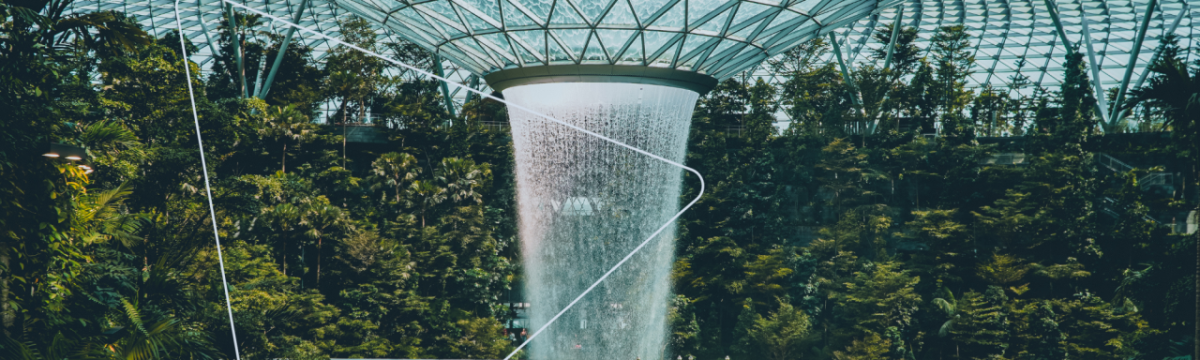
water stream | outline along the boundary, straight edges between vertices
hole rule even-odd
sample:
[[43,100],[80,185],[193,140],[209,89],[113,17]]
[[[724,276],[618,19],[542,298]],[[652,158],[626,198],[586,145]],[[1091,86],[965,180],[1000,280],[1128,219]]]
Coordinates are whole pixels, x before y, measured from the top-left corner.
[[[679,210],[682,170],[676,167],[542,119],[526,112],[509,108],[516,156],[520,231],[526,278],[525,298],[530,302],[530,332],[540,327]],[[674,229],[665,231],[530,344],[529,357],[534,360],[655,360],[664,356],[668,299],[671,294],[670,272],[674,258]],[[654,85],[612,83],[557,83],[517,86],[503,91],[507,100],[683,164],[692,111],[699,95],[693,91]]]

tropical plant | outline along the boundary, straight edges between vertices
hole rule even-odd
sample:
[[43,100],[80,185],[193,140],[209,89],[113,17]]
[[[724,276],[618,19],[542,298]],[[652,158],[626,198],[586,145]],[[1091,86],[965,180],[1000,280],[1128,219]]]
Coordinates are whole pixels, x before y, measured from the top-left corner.
[[260,136],[273,139],[282,146],[280,154],[281,172],[287,172],[286,163],[289,145],[298,146],[315,138],[316,125],[310,122],[308,118],[299,112],[293,104],[283,107],[270,107],[262,117],[264,124],[257,129]]
[[788,303],[781,303],[778,310],[771,313],[769,317],[758,316],[755,320],[747,335],[762,352],[766,354],[768,359],[779,360],[793,359],[803,351],[802,346],[808,338],[811,326],[808,316]]
[[[1200,156],[1200,61],[1189,64],[1182,58],[1174,36],[1170,34],[1163,42],[1160,59],[1147,69],[1155,74],[1148,84],[1131,91],[1128,103],[1124,104],[1126,109],[1141,104],[1146,105],[1172,129],[1172,137],[1178,150],[1192,159]],[[1200,358],[1200,232],[1196,232],[1197,239],[1194,243],[1196,268],[1195,287],[1194,349],[1193,356]],[[1193,184],[1200,184],[1200,167],[1192,165],[1192,174]],[[1194,206],[1193,216],[1200,217],[1200,202]]]

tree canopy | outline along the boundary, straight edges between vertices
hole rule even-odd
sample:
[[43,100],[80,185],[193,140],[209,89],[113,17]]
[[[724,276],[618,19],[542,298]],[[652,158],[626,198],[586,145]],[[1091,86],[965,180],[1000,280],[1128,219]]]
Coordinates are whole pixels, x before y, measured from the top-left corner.
[[[248,358],[503,358],[523,339],[520,311],[539,299],[517,299],[521,277],[512,149],[503,103],[475,98],[453,112],[434,83],[343,46],[318,62],[310,49],[269,32],[258,17],[237,13],[213,31],[219,50],[208,75],[181,56],[178,33],[154,38],[119,11],[63,15],[68,1],[0,3],[0,108],[5,110],[0,149],[0,359],[229,359],[234,348],[212,229],[218,229],[240,354]],[[688,145],[687,165],[703,173],[711,189],[678,222],[671,305],[668,315],[669,358],[792,359],[1183,359],[1199,350],[1199,238],[1185,226],[1200,206],[1198,119],[1200,64],[1168,39],[1147,85],[1130,93],[1126,117],[1114,131],[1100,125],[1083,55],[1071,51],[1058,89],[1007,88],[967,89],[976,41],[961,27],[938,28],[929,57],[919,57],[915,28],[900,28],[892,68],[858,68],[852,92],[835,66],[821,61],[828,44],[820,37],[766,63],[785,80],[776,86],[744,73],[722,82],[696,104]],[[431,68],[434,57],[409,43],[379,43],[361,18],[341,19],[344,40]],[[185,80],[193,83],[217,223],[211,221]],[[87,156],[79,161],[41,156],[52,143],[81,148]],[[262,78],[281,51],[284,55],[270,89]],[[687,174],[681,201],[693,199],[698,189]],[[875,39],[887,44],[892,33],[887,27]]]

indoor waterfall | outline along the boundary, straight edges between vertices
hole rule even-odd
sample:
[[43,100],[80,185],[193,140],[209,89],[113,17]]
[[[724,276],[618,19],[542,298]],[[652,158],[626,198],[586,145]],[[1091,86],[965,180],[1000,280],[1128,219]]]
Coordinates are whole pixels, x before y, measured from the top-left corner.
[[[516,163],[521,238],[526,276],[526,298],[530,303],[530,330],[539,328],[678,211],[680,204],[682,169],[517,109],[510,108]],[[671,226],[530,344],[530,360],[610,360],[659,359],[664,355],[671,270],[674,257],[674,230]],[[667,86],[620,83],[553,83],[516,86],[503,91],[507,100],[682,164],[684,160],[692,112],[698,96],[696,92]]]

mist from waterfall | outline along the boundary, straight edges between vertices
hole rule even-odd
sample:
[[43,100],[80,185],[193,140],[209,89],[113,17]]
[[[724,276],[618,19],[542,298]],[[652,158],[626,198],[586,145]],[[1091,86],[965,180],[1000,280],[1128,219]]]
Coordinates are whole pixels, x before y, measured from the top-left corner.
[[[525,297],[530,303],[530,332],[539,328],[678,211],[683,170],[517,109],[509,108],[515,149],[520,229],[525,275]],[[671,294],[670,273],[674,259],[674,227],[667,229],[530,344],[530,360],[653,360],[665,356],[668,300]],[[698,96],[697,92],[664,86],[617,83],[555,83],[518,86],[504,90],[506,100],[683,164],[692,112]]]

